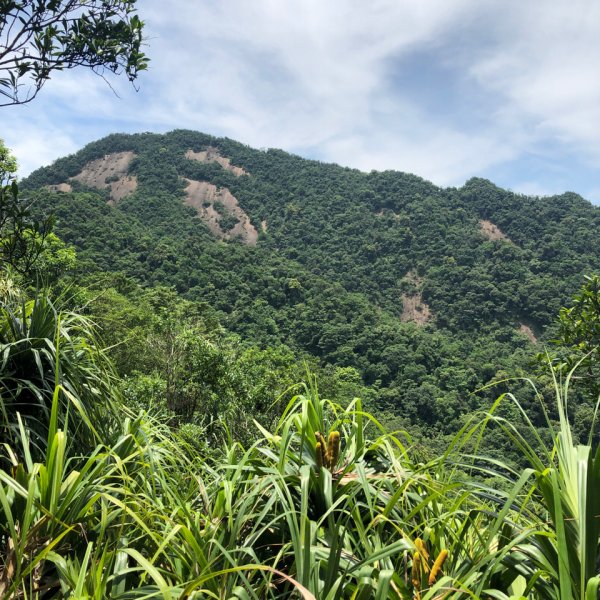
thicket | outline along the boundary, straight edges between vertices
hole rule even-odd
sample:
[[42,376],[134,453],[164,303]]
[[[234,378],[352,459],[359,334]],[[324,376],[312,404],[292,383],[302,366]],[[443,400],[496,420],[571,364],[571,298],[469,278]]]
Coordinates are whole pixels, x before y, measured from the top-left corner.
[[[567,404],[575,372],[555,384],[555,400],[536,394],[552,434],[548,446],[516,398],[506,395],[487,412],[472,417],[440,456],[424,461],[404,433],[388,433],[357,399],[345,406],[321,398],[312,377],[279,400],[278,417],[266,427],[254,420],[252,439],[241,442],[230,437],[225,427],[216,432],[210,419],[192,429],[168,419],[164,407],[126,406],[122,386],[106,354],[98,348],[92,322],[64,311],[41,291],[29,300],[4,277],[0,329],[3,362],[1,406],[3,443],[0,458],[0,593],[3,598],[382,598],[595,598],[598,592],[600,454],[592,452],[592,441],[577,445],[571,433]],[[521,453],[528,467],[516,470],[503,461],[484,458],[478,452],[490,426],[501,432]],[[546,413],[551,401],[558,421]],[[504,405],[513,411],[509,419],[502,411]]]
[[[395,172],[366,173],[302,159],[277,150],[257,151],[227,139],[181,130],[165,134],[113,135],[92,144],[77,153],[33,174],[24,184],[39,216],[54,213],[60,238],[77,248],[79,261],[74,280],[93,286],[109,272],[135,286],[118,292],[135,304],[143,291],[166,285],[237,339],[236,345],[293,354],[297,363],[306,360],[327,370],[354,369],[374,411],[426,440],[438,440],[459,430],[471,411],[490,405],[504,387],[486,387],[489,382],[532,373],[535,348],[520,329],[527,325],[543,344],[552,339],[551,321],[583,281],[583,275],[600,269],[600,255],[593,240],[599,225],[599,210],[574,194],[542,199],[514,195],[483,180],[470,180],[462,189],[441,189],[413,175]],[[258,246],[218,242],[184,202],[183,176],[230,188],[260,234]],[[139,179],[138,191],[111,207],[97,190],[81,190],[66,195],[34,190],[43,185],[60,183],[77,174],[91,160],[125,150],[137,154],[129,171]],[[201,163],[185,158],[186,150],[201,151],[211,146],[251,175],[238,177],[215,163]],[[402,322],[403,297],[417,294],[430,307],[432,318],[424,325]],[[498,226],[508,239],[487,239],[479,226],[483,218]],[[521,399],[535,412],[534,396],[524,386]],[[535,425],[544,427],[543,416],[536,410]]]
[[[504,383],[512,391],[497,398],[492,386],[480,396],[461,396],[452,376],[463,378],[466,369],[498,377],[498,350],[505,335],[506,353],[515,348],[505,326],[492,338],[438,328],[399,324],[393,313],[364,294],[312,273],[306,260],[230,244],[216,244],[174,196],[132,197],[114,210],[97,193],[83,192],[58,196],[41,192],[30,196],[54,205],[60,231],[81,248],[79,257],[19,204],[16,186],[2,186],[2,241],[22,251],[4,256],[0,292],[0,355],[2,360],[0,406],[0,598],[402,598],[481,598],[590,599],[598,596],[600,454],[596,449],[599,279],[591,276],[552,328],[557,344],[536,359],[545,374],[537,386],[529,380]],[[415,422],[451,421],[446,439],[429,440],[387,427],[376,417],[383,414],[390,425],[403,411],[385,414],[385,397],[396,389],[369,382],[368,364],[393,364],[392,340],[398,340],[397,390],[407,369],[453,355],[445,370],[425,370],[439,390],[448,384],[457,402],[428,404],[423,380],[413,373]],[[329,326],[347,324],[364,345],[356,355],[369,357],[359,371],[345,355],[312,357],[290,330],[305,327],[321,342]],[[161,278],[194,276],[176,262],[191,243],[203,265],[214,265],[202,297],[191,295],[189,283],[157,286]],[[235,276],[245,302],[270,282],[249,308],[238,304],[228,277]],[[215,268],[231,254],[231,274]],[[156,269],[140,270],[150,255],[156,257]],[[98,231],[86,230],[85,217],[97,219]],[[113,227],[109,252],[100,247],[110,239],[104,228]],[[480,352],[491,366],[477,371]],[[344,337],[330,342],[331,353],[344,344]],[[247,308],[236,329],[232,315]]]

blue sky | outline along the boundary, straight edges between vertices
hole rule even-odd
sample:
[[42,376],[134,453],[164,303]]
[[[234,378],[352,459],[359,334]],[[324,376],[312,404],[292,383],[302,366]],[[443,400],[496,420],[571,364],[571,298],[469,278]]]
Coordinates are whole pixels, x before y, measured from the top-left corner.
[[227,136],[255,147],[276,147],[308,157],[367,170],[395,169],[414,173],[443,186],[459,186],[472,176],[485,177],[517,192],[544,195],[574,191],[600,204],[600,3],[593,0],[249,0],[140,0],[138,12],[147,25],[150,70],[140,76],[138,93],[124,80],[110,78],[118,98],[103,80],[84,70],[57,73],[32,104],[0,109],[0,135],[18,156],[22,175],[111,132],[166,131],[181,127]]

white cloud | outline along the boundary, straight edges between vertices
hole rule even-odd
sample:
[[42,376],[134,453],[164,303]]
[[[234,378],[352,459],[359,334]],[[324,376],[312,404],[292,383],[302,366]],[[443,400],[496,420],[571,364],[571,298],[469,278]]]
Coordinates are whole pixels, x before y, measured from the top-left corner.
[[[400,96],[389,97],[389,69],[391,60],[419,47],[435,47],[443,41],[445,32],[460,26],[471,18],[471,2],[405,2],[377,1],[367,7],[361,2],[275,2],[266,0],[250,3],[241,1],[199,4],[179,3],[172,13],[179,16],[156,31],[154,45],[157,58],[153,67],[170,85],[162,91],[162,104],[170,107],[170,116],[186,126],[218,131],[256,146],[277,146],[295,151],[316,146],[324,159],[361,166],[408,169],[427,165],[424,175],[443,173],[443,183],[449,180],[447,160],[439,167],[430,163],[444,153],[444,140],[464,144],[469,138],[441,124],[432,138],[419,130],[418,124],[431,120]],[[394,143],[390,138],[390,123],[405,121],[410,113],[418,114],[418,120],[398,132],[403,136]],[[175,44],[165,33],[177,29]],[[373,151],[384,146],[395,148],[391,151]],[[481,139],[474,144],[480,154]],[[149,112],[158,112],[156,106],[149,106]],[[416,133],[418,137],[412,140],[405,137]]]
[[568,1],[556,0],[550,3],[544,2],[521,3],[507,11],[496,25],[501,34],[495,45],[479,60],[475,60],[470,67],[471,74],[485,87],[493,90],[503,98],[506,109],[510,109],[524,125],[534,131],[539,139],[553,139],[558,142],[580,145],[600,158],[600,79],[597,66],[600,62],[600,3],[588,0]]
[[[440,184],[456,185],[484,171],[493,177],[494,167],[516,164],[522,155],[551,153],[555,162],[562,152],[581,161],[600,161],[600,78],[596,73],[600,58],[600,5],[592,0],[553,1],[477,0],[374,0],[368,4],[360,0],[226,0],[201,2],[147,0],[138,7],[148,26],[150,69],[140,77],[138,94],[124,80],[110,79],[122,99],[117,98],[101,79],[82,71],[65,72],[52,79],[28,112],[12,108],[0,111],[0,132],[20,156],[23,172],[112,131],[166,130],[180,126],[231,137],[258,147],[277,147],[368,170],[392,168],[416,173]],[[551,183],[531,181],[521,173],[513,181],[527,181],[528,189],[550,189]],[[416,55],[422,56],[421,72],[403,69]],[[416,78],[426,82],[415,95]]]
[[[595,14],[575,20],[567,16],[594,6],[591,2],[518,3],[508,2],[378,1],[366,5],[360,1],[313,2],[233,1],[216,3],[177,3],[176,18],[157,34],[157,71],[170,72],[168,95],[172,118],[187,126],[217,131],[257,146],[276,146],[295,151],[318,146],[320,158],[354,166],[413,170],[440,183],[457,183],[479,171],[518,157],[519,153],[543,150],[548,138],[557,143],[598,143],[597,132],[588,126],[600,110],[596,97],[600,79],[593,76],[599,46]],[[462,72],[466,82],[469,76],[494,102],[481,110],[488,113],[487,124],[471,132],[422,110],[405,96],[403,86],[410,88],[411,80],[390,85],[390,65],[409,58],[412,52],[434,49],[443,68]],[[178,41],[174,46],[166,33],[176,26]],[[432,93],[444,94],[444,81],[432,85]],[[461,43],[468,41],[466,52]]]
[[539,182],[535,181],[521,181],[523,182],[518,182],[515,186],[511,188],[513,192],[527,195],[532,196],[551,196],[557,193],[557,191],[550,188],[546,187]]
[[346,138],[326,144],[326,154],[339,157],[340,164],[366,170],[400,170],[418,175],[439,185],[448,186],[458,186],[475,173],[480,173],[496,161],[513,159],[516,153],[513,148],[500,142],[482,137],[474,139],[453,131],[439,131],[420,139],[408,136],[400,137],[393,135],[378,138],[375,142],[370,143],[362,137]]
[[62,131],[60,127],[54,126],[50,123],[29,122],[24,119],[17,119],[14,126],[9,130],[3,129],[4,141],[18,159],[19,175],[24,176],[40,166],[49,164],[59,157],[70,154],[78,150],[80,146],[74,138]]

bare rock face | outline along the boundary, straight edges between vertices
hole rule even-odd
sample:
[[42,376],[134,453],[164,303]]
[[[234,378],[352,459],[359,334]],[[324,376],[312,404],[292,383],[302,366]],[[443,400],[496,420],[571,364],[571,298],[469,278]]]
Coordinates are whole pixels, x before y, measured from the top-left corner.
[[[115,204],[123,198],[137,189],[138,182],[136,177],[127,174],[131,160],[137,155],[130,151],[107,154],[103,157],[87,163],[81,172],[70,179],[92,188],[101,189],[110,188],[110,204]],[[66,182],[46,187],[52,191],[63,192],[72,192],[72,184]]]
[[[253,246],[258,242],[258,232],[251,222],[249,217],[239,205],[237,200],[227,188],[220,188],[207,182],[185,179],[187,186],[185,190],[186,194],[185,204],[194,208],[199,216],[207,225],[215,237],[224,240],[238,238],[245,244]],[[232,228],[225,230],[221,227],[224,212],[238,221]],[[219,211],[215,206],[219,203],[223,208]]]
[[61,184],[51,185],[47,185],[46,188],[51,191],[55,192],[68,193],[72,192],[72,185],[68,183],[59,183]]
[[532,343],[536,344],[538,340],[532,328],[524,323],[520,323],[518,328],[519,332],[527,336]]
[[433,318],[429,307],[423,300],[420,293],[415,294],[402,294],[403,310],[401,317],[401,322],[407,323],[412,322],[418,325],[425,325]]
[[484,236],[491,240],[501,240],[510,242],[511,241],[495,224],[488,220],[481,219],[479,222],[480,229]]
[[402,323],[407,323],[411,322],[421,326],[426,324],[432,320],[433,316],[429,306],[424,302],[420,291],[425,280],[418,275],[416,271],[410,271],[404,276],[403,280],[412,285],[415,291],[402,294],[403,311],[400,318]]
[[79,174],[71,178],[85,185],[99,189],[110,188],[111,202],[116,203],[124,197],[137,189],[138,182],[136,177],[127,175],[128,168],[131,161],[135,156],[134,152],[129,151],[107,154],[102,158],[90,161]]
[[[187,184],[185,204],[194,208],[201,219],[206,223],[213,234],[221,240],[240,239],[244,244],[255,246],[258,239],[258,232],[251,222],[249,217],[239,205],[238,201],[227,188],[219,188],[208,182],[185,179]],[[52,192],[73,192],[71,181],[76,181],[86,186],[98,189],[108,189],[110,193],[109,204],[115,205],[123,198],[137,189],[138,183],[136,176],[128,175],[129,166],[136,154],[130,151],[111,153],[87,163],[79,174],[60,184],[47,186]],[[249,175],[242,168],[231,165],[230,160],[219,155],[218,150],[209,147],[206,151],[196,153],[190,150],[186,153],[186,158],[203,162],[215,162],[239,177]],[[267,230],[265,221],[262,230]]]
[[250,175],[243,168],[232,165],[230,159],[225,157],[221,156],[217,148],[209,147],[204,151],[196,152],[190,149],[186,152],[185,157],[191,160],[194,160],[203,163],[217,163],[226,170],[231,172],[238,177],[242,176],[246,176]]

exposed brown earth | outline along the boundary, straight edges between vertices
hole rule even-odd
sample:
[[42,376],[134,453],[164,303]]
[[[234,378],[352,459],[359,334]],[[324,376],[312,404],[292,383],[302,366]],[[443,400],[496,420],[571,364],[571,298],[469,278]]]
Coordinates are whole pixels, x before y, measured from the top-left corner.
[[208,147],[205,151],[195,152],[190,149],[185,153],[185,157],[191,160],[195,160],[202,163],[213,163],[215,162],[225,169],[231,172],[238,177],[245,175],[249,175],[249,173],[242,168],[232,165],[230,159],[225,157],[221,156],[218,149],[213,147]]
[[519,327],[519,331],[528,337],[531,342],[535,344],[538,342],[537,338],[531,327],[523,323],[520,323]]
[[[211,183],[185,179],[187,186],[185,190],[186,194],[185,204],[194,208],[199,216],[207,225],[212,233],[220,239],[225,240],[240,238],[243,243],[253,246],[257,244],[258,232],[252,224],[248,216],[240,207],[237,200],[227,188],[218,188]],[[230,214],[237,218],[237,223],[231,230],[224,232],[220,225],[221,216],[213,206],[217,200],[221,202]]]
[[110,194],[112,203],[116,203],[130,193],[134,192],[137,188],[138,183],[136,177],[127,175],[128,168],[131,161],[135,156],[134,152],[128,151],[108,154],[102,158],[91,161],[85,165],[84,169],[72,179],[80,182],[85,185],[99,189],[110,188]]
[[426,303],[422,299],[421,294],[402,294],[403,310],[401,317],[401,322],[405,323],[412,322],[418,325],[424,325],[430,321],[432,317],[430,309]]
[[498,240],[511,241],[495,224],[488,220],[481,219],[479,222],[481,232],[490,240]]
[[72,192],[72,185],[68,183],[59,183],[61,184],[51,185],[47,185],[46,188],[47,189],[51,191],[58,192],[68,193]]
[[[135,156],[132,151],[107,154],[102,158],[88,162],[81,172],[70,179],[81,183],[86,186],[98,189],[110,189],[110,204],[114,204],[137,189],[138,183],[136,176],[127,175],[129,165]],[[66,181],[59,184],[46,186],[48,190],[59,192],[72,192],[72,185]]]

